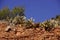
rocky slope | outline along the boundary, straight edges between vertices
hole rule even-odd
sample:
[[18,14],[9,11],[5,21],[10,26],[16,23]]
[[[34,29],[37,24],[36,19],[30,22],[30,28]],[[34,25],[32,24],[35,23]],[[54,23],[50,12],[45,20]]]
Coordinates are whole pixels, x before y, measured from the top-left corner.
[[38,27],[40,28],[31,28],[27,29],[24,27],[20,25],[15,25],[17,26],[13,28],[13,30],[8,31],[10,32],[5,32],[5,27],[6,29],[7,25],[6,23],[0,23],[0,40],[60,40],[60,27],[57,27],[49,31],[45,31],[45,29],[43,28]]

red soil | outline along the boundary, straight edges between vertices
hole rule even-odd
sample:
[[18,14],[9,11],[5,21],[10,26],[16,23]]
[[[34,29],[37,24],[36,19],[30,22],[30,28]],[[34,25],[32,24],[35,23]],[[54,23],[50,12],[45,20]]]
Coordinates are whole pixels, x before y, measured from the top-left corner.
[[17,25],[15,28],[17,30],[14,31],[12,30],[8,32],[5,32],[5,28],[8,26],[4,23],[2,24],[0,24],[0,40],[60,40],[60,28],[59,27],[55,28],[49,32],[44,30],[45,29],[38,28],[34,29],[34,28],[25,29],[24,27],[21,27]]

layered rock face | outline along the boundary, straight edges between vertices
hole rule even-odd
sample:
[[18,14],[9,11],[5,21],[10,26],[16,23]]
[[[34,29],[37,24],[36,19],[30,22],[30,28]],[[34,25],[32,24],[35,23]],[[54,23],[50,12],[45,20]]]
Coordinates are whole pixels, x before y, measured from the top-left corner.
[[2,25],[0,22],[0,40],[60,40],[60,27],[57,27],[53,29],[50,31],[45,31],[45,29],[43,27],[42,30],[39,26],[39,28],[32,28],[26,29],[25,27],[18,25],[16,25],[13,29],[8,32],[5,32],[5,27],[6,29],[7,25],[6,23],[2,23]]

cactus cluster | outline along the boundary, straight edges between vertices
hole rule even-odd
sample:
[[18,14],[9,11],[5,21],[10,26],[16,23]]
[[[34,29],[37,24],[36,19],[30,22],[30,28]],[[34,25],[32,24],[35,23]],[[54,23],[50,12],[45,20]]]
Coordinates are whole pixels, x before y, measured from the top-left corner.
[[58,15],[54,18],[50,18],[52,19],[45,21],[41,23],[40,24],[41,27],[45,28],[45,30],[51,30],[53,28],[60,26],[60,15]]

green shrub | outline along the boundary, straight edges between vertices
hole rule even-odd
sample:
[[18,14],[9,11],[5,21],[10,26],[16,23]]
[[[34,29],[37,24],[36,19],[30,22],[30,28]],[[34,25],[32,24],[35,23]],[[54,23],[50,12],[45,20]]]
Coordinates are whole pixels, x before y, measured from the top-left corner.
[[12,14],[16,16],[17,15],[21,16],[25,16],[24,12],[24,8],[19,7],[15,7],[14,9],[13,7]]
[[24,8],[20,7],[16,7],[11,10],[7,7],[6,7],[1,10],[0,11],[0,19],[6,19],[7,17],[11,18],[12,17],[13,18],[18,15],[21,16],[25,16],[24,12]]
[[58,21],[60,21],[60,15],[57,15],[55,19]]
[[0,19],[6,19],[6,18],[8,15],[10,11],[9,8],[2,8],[4,9],[0,10]]

